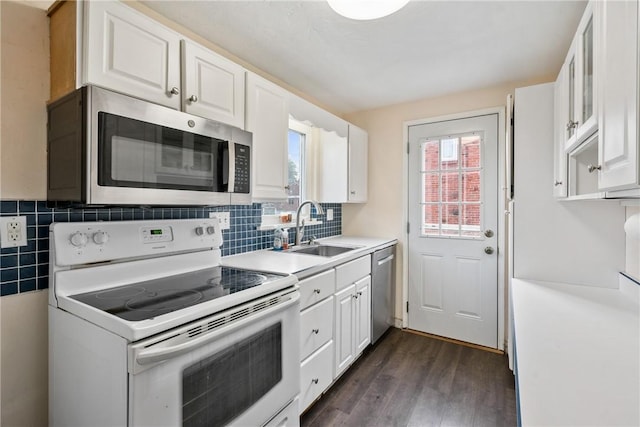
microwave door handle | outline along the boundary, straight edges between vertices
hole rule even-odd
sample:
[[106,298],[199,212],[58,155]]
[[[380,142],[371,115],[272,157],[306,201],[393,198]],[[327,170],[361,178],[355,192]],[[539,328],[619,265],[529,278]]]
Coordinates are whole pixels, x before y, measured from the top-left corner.
[[156,348],[145,348],[135,353],[134,358],[135,363],[142,365],[147,365],[168,360],[189,352],[233,331],[246,325],[260,320],[274,313],[287,308],[292,305],[297,303],[299,299],[299,293],[296,293],[291,299],[278,305],[273,306],[257,314],[250,314],[246,317],[242,318],[224,326],[218,330],[200,335],[196,338],[190,340],[173,346]]
[[229,193],[233,193],[235,188],[235,159],[236,161],[235,152],[235,143],[229,140],[228,145],[228,181],[227,179],[228,185],[227,190]]

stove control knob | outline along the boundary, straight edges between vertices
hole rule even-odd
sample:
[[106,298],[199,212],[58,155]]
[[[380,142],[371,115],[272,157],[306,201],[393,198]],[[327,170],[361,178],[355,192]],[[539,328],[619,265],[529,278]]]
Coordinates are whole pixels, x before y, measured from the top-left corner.
[[75,232],[75,233],[71,235],[70,240],[71,244],[76,247],[82,247],[86,245],[88,239],[87,238],[86,234],[85,234],[81,232]]
[[214,226],[208,226],[207,228],[207,232],[209,235],[213,235],[215,233],[215,229]]
[[196,235],[201,236],[204,234],[204,230],[203,227],[199,226],[195,228],[195,231]]
[[93,240],[96,244],[101,245],[105,244],[109,239],[109,235],[105,232],[103,231],[98,231],[93,234]]

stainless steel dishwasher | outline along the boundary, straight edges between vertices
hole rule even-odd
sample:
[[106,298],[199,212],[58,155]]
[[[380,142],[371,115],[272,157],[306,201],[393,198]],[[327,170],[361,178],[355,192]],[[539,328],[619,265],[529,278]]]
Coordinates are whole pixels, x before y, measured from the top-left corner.
[[394,263],[396,245],[379,250],[373,253],[372,262],[372,305],[371,338],[372,344],[376,342],[390,326],[394,325],[395,293],[395,261]]

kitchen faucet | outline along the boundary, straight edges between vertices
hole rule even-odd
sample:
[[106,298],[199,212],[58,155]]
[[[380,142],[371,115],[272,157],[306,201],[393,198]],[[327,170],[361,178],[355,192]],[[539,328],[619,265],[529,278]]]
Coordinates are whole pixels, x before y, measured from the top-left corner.
[[301,210],[305,204],[312,204],[316,209],[318,215],[323,215],[325,210],[321,207],[319,203],[313,200],[308,200],[301,203],[298,208],[296,214],[296,228],[295,245],[299,245],[301,243],[304,232],[304,218],[301,222]]

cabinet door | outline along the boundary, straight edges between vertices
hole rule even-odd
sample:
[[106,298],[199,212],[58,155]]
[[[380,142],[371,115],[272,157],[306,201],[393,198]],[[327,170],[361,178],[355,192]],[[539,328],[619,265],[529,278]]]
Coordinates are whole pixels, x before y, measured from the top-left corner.
[[180,109],[180,36],[137,11],[119,2],[94,1],[84,3],[86,16],[84,52],[85,65],[83,83],[90,83],[177,109]]
[[244,107],[245,99],[245,71],[242,67],[215,53],[191,41],[182,40],[182,53],[183,77],[182,94],[183,110],[189,113],[226,123],[244,129],[245,121]]
[[638,159],[638,30],[638,0],[617,1],[597,2],[596,6],[600,15],[601,51],[599,66],[600,79],[599,110],[600,115],[599,146],[599,190],[622,189],[636,187],[639,182]]
[[355,325],[356,329],[355,333],[356,343],[356,347],[355,354],[358,355],[368,346],[371,341],[371,276],[367,276],[355,283],[356,299],[356,309],[355,314],[356,320]]
[[338,377],[353,361],[355,357],[354,341],[355,325],[355,306],[354,302],[355,292],[355,284],[335,294],[335,338],[334,342],[335,348],[335,360],[334,379]]
[[567,122],[564,105],[565,99],[563,95],[565,71],[564,66],[559,74],[554,86],[554,191],[554,197],[561,198],[567,197],[567,168],[568,156],[566,153],[564,143],[565,126]]
[[315,199],[320,202],[342,203],[347,201],[348,197],[348,142],[346,137],[343,137],[334,132],[327,131],[323,129],[315,128],[313,131],[313,136],[315,147]]
[[286,187],[288,180],[288,119],[289,111],[287,91],[253,73],[247,72],[246,130],[253,132],[253,182],[252,197],[257,200],[268,199],[287,199]]
[[348,146],[349,150],[348,155],[348,201],[355,203],[362,203],[367,201],[367,193],[368,177],[367,173],[368,167],[368,135],[365,131],[351,124],[349,126]]

